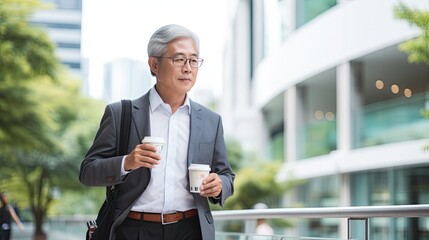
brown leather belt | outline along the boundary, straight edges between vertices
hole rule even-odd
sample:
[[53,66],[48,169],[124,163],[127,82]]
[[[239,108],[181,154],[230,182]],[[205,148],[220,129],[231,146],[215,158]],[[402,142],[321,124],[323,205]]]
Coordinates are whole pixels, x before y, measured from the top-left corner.
[[159,222],[163,224],[168,224],[177,222],[190,217],[196,216],[198,213],[197,209],[193,209],[186,211],[182,212],[180,211],[172,213],[165,214],[153,213],[146,213],[130,211],[127,217],[135,220],[140,220],[154,222]]

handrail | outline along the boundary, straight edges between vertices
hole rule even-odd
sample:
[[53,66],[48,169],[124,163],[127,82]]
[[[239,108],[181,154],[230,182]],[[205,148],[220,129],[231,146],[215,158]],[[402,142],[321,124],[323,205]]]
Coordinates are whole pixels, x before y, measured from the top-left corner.
[[213,217],[217,220],[228,220],[251,219],[256,219],[261,218],[270,219],[286,217],[309,218],[363,218],[386,217],[424,217],[429,216],[429,204],[419,204],[417,205],[397,205],[375,206],[363,206],[341,207],[329,207],[307,208],[282,208],[260,209],[230,210],[213,211]]
[[365,240],[369,240],[368,218],[385,217],[405,217],[409,218],[429,216],[429,204],[419,204],[417,205],[397,205],[375,206],[364,206],[342,207],[329,207],[307,208],[283,208],[261,209],[229,210],[213,211],[213,217],[217,220],[243,220],[266,219],[282,218],[286,217],[309,218],[347,218],[347,239],[351,239],[351,231],[350,222],[354,220],[365,220]]

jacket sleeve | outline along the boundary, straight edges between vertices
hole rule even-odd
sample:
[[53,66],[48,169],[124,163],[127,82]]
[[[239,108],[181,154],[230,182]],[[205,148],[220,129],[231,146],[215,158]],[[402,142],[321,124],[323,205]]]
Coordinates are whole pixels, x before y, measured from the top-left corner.
[[221,117],[219,115],[216,134],[215,144],[212,167],[214,168],[214,172],[218,174],[222,181],[222,190],[221,194],[219,198],[209,198],[210,202],[223,206],[226,199],[233,195],[234,189],[233,183],[235,178],[235,174],[234,174],[228,161],[227,151],[224,139],[224,135],[222,121]]
[[123,182],[121,178],[121,165],[123,156],[116,156],[117,146],[118,148],[117,139],[119,137],[120,115],[121,107],[120,103],[116,103],[107,105],[98,130],[93,143],[81,164],[79,179],[82,184],[89,186],[111,186]]

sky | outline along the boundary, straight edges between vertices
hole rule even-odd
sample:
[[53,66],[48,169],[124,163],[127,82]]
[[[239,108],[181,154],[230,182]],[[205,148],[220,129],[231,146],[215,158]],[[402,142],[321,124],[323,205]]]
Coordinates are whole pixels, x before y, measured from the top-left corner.
[[228,8],[232,1],[224,0],[209,1],[193,0],[99,0],[83,0],[82,35],[82,55],[89,60],[90,68],[89,76],[90,82],[90,95],[94,97],[101,97],[101,87],[103,68],[103,64],[118,58],[126,57],[147,62],[147,44],[150,37],[157,29],[164,25],[173,23],[183,25],[196,33],[200,39],[200,57],[205,60],[199,71],[195,89],[211,89],[216,97],[220,94],[222,86],[222,57],[227,26]]

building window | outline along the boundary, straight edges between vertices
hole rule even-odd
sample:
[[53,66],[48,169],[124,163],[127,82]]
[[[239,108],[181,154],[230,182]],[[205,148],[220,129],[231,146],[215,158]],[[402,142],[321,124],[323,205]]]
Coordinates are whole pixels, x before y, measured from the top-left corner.
[[[339,175],[337,176],[329,176],[312,179],[303,185],[297,187],[297,193],[298,201],[305,207],[334,207],[339,206]],[[339,219],[330,219],[316,218],[314,219],[303,220],[300,227],[303,231],[298,234],[304,236],[335,238],[338,237],[338,231]]]
[[68,66],[70,68],[75,69],[79,69],[81,68],[81,64],[76,62],[63,62],[63,64]]
[[38,22],[34,22],[34,21],[30,23],[34,26],[35,26],[39,27],[53,29],[51,28],[66,29],[76,29],[80,30],[81,29],[81,25],[80,24],[64,23],[56,23]]
[[57,45],[58,48],[62,48],[75,49],[79,49],[81,48],[81,44],[79,43],[70,43],[62,42],[58,42]]
[[319,15],[331,8],[337,4],[337,0],[298,0],[300,1],[296,1],[296,28],[298,28],[305,24]]
[[44,3],[49,3],[54,4],[57,9],[61,9],[78,10],[82,10],[82,0],[43,0]]
[[[374,171],[355,173],[351,175],[351,206],[361,206],[412,204],[429,204],[429,166],[425,166],[403,169],[389,169]],[[371,237],[377,239],[390,239],[394,240],[411,239],[426,239],[429,235],[428,218],[399,218],[395,219],[379,218],[374,218],[370,223],[371,233]],[[351,227],[358,229],[355,225]]]

